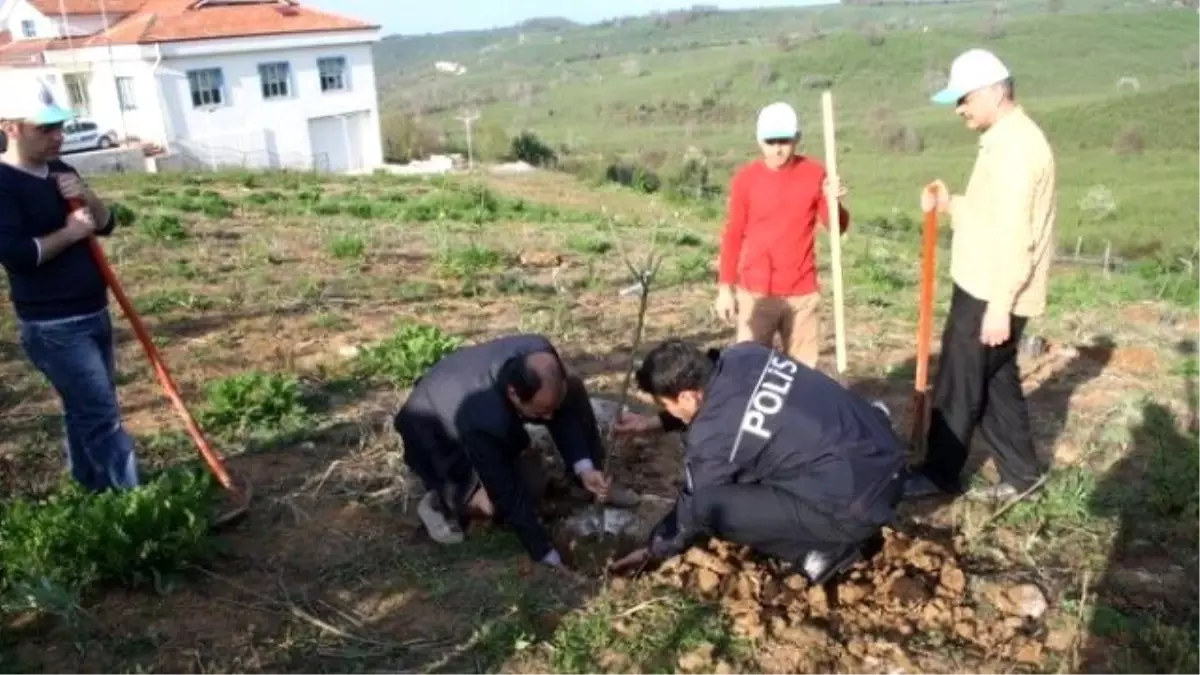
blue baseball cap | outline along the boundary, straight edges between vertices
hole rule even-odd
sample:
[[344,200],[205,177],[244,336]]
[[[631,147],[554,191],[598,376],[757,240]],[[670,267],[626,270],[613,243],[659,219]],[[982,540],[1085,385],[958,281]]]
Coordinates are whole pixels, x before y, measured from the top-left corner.
[[4,95],[0,99],[0,119],[24,121],[36,125],[45,125],[60,124],[72,119],[76,116],[69,110],[59,105],[49,84],[41,76],[23,77],[10,85],[6,83]]
[[931,98],[932,102],[944,105],[956,105],[961,98],[974,91],[1002,82],[1010,77],[1009,69],[990,51],[976,48],[962,53],[952,62],[948,84]]

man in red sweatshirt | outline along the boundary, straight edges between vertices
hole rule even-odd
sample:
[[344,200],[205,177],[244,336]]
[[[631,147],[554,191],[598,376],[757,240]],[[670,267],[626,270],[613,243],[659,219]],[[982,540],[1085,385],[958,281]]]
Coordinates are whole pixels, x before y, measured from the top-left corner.
[[[724,321],[737,324],[736,342],[755,340],[771,347],[778,332],[789,357],[815,368],[819,352],[819,290],[814,242],[817,221],[828,227],[829,218],[824,192],[827,173],[822,163],[795,151],[800,137],[797,116],[792,106],[778,101],[762,109],[757,120],[757,138],[764,157],[741,167],[731,181],[728,217],[720,246],[717,313]],[[849,228],[849,213],[840,202],[846,191],[839,187],[839,224],[842,234]]]

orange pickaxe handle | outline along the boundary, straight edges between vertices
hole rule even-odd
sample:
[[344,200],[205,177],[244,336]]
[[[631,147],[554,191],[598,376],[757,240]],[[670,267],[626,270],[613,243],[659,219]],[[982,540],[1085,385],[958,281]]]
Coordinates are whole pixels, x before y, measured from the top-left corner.
[[[225,467],[221,456],[212,449],[199,426],[188,410],[158,350],[140,316],[129,299],[107,258],[99,241],[93,235],[88,241],[91,252],[105,280],[132,326],[166,394],[183,420],[188,432],[210,469],[224,488],[236,493],[236,488]],[[86,204],[80,199],[72,199],[67,201],[71,213],[81,208],[86,208]]]
[[935,207],[925,212],[922,236],[921,270],[919,294],[916,368],[914,388],[914,413],[910,443],[917,454],[923,457],[926,447],[926,440],[930,419],[930,410],[928,392],[928,370],[932,338],[933,303],[936,274],[936,255],[938,231],[938,214],[936,204],[937,189],[930,184],[925,190],[932,198]]

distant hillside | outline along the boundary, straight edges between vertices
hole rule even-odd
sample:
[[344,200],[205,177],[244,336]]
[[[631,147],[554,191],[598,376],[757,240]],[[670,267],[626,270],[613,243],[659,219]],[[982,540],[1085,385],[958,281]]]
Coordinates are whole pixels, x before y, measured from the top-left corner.
[[[450,118],[464,106],[483,111],[482,133],[508,137],[524,128],[576,149],[613,150],[673,126],[693,140],[714,141],[768,101],[783,97],[798,104],[830,85],[838,98],[839,123],[851,128],[877,125],[881,114],[914,127],[939,111],[926,105],[928,94],[943,82],[950,58],[969,45],[982,44],[999,51],[1016,71],[1021,96],[1037,108],[1092,102],[1136,87],[1141,94],[1196,78],[1196,14],[1186,10],[1165,10],[1148,3],[1104,9],[1105,2],[1027,0],[1004,3],[967,3],[889,7],[826,7],[728,12],[696,11],[692,20],[663,24],[664,15],[622,20],[595,26],[531,30],[520,27],[415,38],[388,38],[378,47],[384,117],[418,115],[437,133],[457,134],[459,124]],[[466,65],[466,74],[450,75],[434,71],[433,61],[445,59]]]
[[[1189,247],[1194,247],[1198,131],[1197,13],[1181,3],[1086,0],[1010,0],[1006,2],[818,7],[720,12],[705,8],[577,26],[553,23],[476,32],[383,40],[378,49],[383,121],[389,156],[395,160],[439,150],[465,151],[464,128],[455,116],[465,109],[480,111],[472,149],[483,160],[509,155],[515,136],[528,131],[558,158],[558,167],[602,180],[654,173],[670,179],[698,155],[704,159],[703,179],[718,192],[735,166],[753,155],[753,122],[757,109],[774,100],[789,100],[801,112],[808,151],[821,154],[820,91],[834,91],[841,162],[868,208],[883,214],[910,202],[913,186],[938,174],[957,179],[969,168],[976,141],[949,109],[929,104],[928,96],[944,83],[951,59],[966,48],[982,45],[998,52],[1015,72],[1018,98],[1043,125],[1061,156],[1064,217],[1083,227],[1075,211],[1092,188],[1120,186],[1136,194],[1116,196],[1126,214],[1148,222],[1190,223]],[[1112,219],[1087,231],[1120,239],[1139,236]],[[1132,172],[1155,177],[1169,192],[1137,188],[1126,177]],[[454,60],[467,68],[460,76],[436,72],[435,60]]]

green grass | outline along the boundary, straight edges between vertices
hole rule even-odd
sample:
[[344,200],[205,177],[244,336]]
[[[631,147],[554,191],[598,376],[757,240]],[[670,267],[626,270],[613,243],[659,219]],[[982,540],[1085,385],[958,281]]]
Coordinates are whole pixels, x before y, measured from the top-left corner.
[[[961,190],[970,171],[976,140],[947,109],[929,104],[928,97],[956,53],[976,44],[996,50],[1016,74],[1018,98],[1046,131],[1058,157],[1060,198],[1059,237],[1072,250],[1081,236],[1085,254],[1098,257],[1110,243],[1119,255],[1176,258],[1195,251],[1198,126],[1195,11],[1140,3],[1064,2],[1060,12],[1051,13],[1045,1],[1016,1],[996,17],[992,2],[895,8],[837,7],[729,12],[694,16],[690,21],[637,19],[618,25],[512,29],[428,38],[388,38],[377,48],[377,59],[399,74],[381,82],[381,96],[394,110],[425,109],[424,125],[461,145],[462,126],[452,118],[458,101],[475,98],[482,111],[474,148],[481,156],[501,157],[518,131],[532,130],[586,173],[622,154],[655,170],[672,171],[689,145],[708,154],[715,184],[723,187],[732,168],[755,155],[752,132],[756,109],[773,100],[790,100],[801,113],[806,152],[823,157],[819,82],[830,81],[835,95],[840,174],[852,186],[849,204],[860,219],[912,208],[922,184],[939,177]],[[924,142],[920,153],[890,150],[885,130],[906,127]],[[1101,220],[1083,202],[1097,188],[1109,191],[1117,209]],[[428,62],[435,58],[464,62],[469,73],[451,78],[434,73]],[[383,123],[385,135],[393,137],[405,122],[393,115]],[[884,42],[874,47],[864,36],[882,30]],[[793,48],[779,47],[778,36],[791,34]],[[980,30],[997,24],[1003,28],[985,39]],[[1124,78],[1135,78],[1139,89],[1117,85]],[[811,40],[813,25],[827,36]]]

